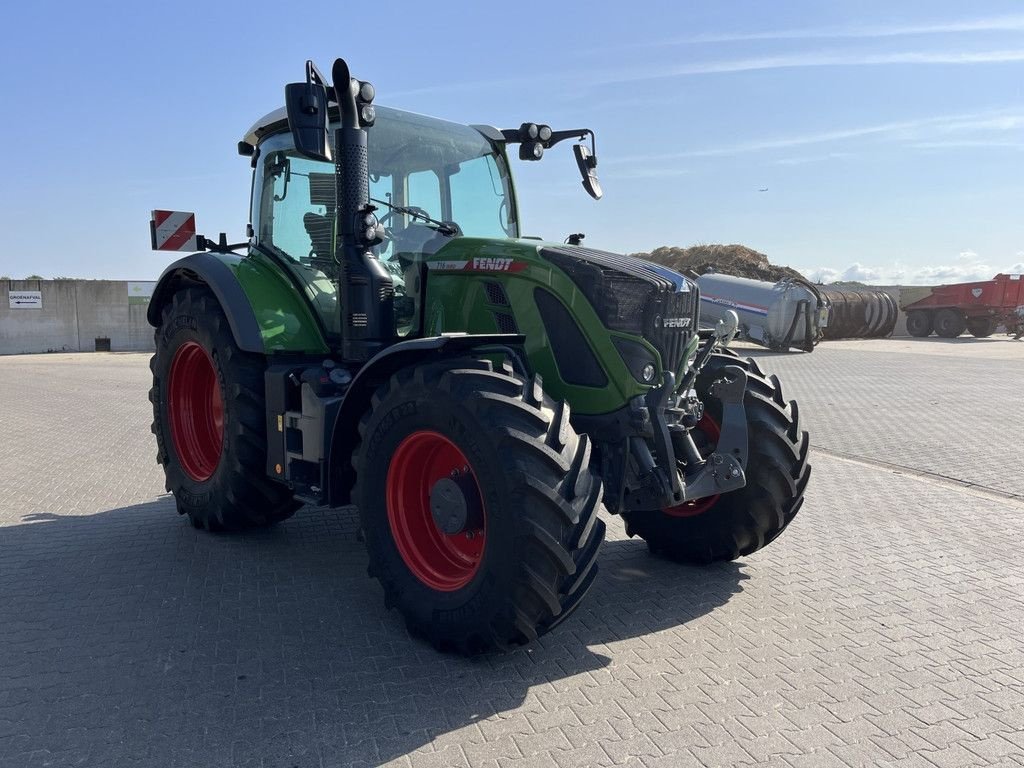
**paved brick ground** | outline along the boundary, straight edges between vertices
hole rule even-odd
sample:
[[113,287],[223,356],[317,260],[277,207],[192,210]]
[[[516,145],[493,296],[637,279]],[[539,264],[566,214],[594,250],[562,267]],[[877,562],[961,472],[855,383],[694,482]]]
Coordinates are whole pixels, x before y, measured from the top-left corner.
[[1024,341],[1014,341],[1005,336],[980,339],[965,336],[955,340],[925,339],[826,342],[809,356],[802,353],[778,355],[749,347],[745,349],[779,374],[791,395],[799,399],[802,414],[814,424],[813,443],[819,447],[964,481],[1024,499],[1024,362]]
[[[1022,517],[1019,440],[1024,344],[916,347],[871,343],[825,345],[812,355],[765,358],[800,399],[818,451],[808,502],[790,530],[770,548],[738,563],[697,570],[662,562],[612,523],[597,585],[575,617],[529,650],[471,660],[441,656],[407,637],[395,614],[385,612],[349,515],[308,509],[275,530],[239,536],[202,536],[177,517],[163,490],[148,426],[146,357],[134,355],[0,357],[0,766],[338,766],[342,765],[471,766],[901,765],[948,766],[1024,764],[1024,554],[1019,543]],[[833,452],[895,463],[979,485],[973,488],[838,457]]]

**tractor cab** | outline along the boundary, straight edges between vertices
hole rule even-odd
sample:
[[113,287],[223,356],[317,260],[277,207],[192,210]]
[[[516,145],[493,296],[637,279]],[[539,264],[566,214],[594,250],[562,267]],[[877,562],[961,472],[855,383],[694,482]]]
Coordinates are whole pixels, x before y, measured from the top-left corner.
[[[394,282],[396,334],[403,337],[418,332],[419,293],[415,285],[425,257],[435,253],[454,238],[464,236],[494,239],[519,238],[518,214],[504,144],[486,136],[496,129],[479,129],[387,107],[376,107],[375,123],[368,133],[369,196],[383,231],[383,240],[371,249],[390,274]],[[297,151],[284,108],[266,115],[251,128],[240,146],[253,153],[253,178],[251,211],[252,247],[267,250],[289,269],[315,308],[329,337],[340,337],[338,302],[339,263],[335,260],[335,168],[332,162],[311,159]]]

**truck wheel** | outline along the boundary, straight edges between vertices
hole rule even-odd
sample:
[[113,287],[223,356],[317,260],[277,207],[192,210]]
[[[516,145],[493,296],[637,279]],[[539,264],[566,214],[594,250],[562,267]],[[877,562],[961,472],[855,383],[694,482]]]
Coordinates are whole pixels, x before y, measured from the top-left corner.
[[154,382],[149,394],[154,414],[152,429],[158,444],[157,458],[166,474],[166,489],[174,495],[179,514],[187,514],[195,527],[213,531],[267,526],[290,517],[298,507],[287,488],[266,478],[266,441],[264,403],[264,358],[238,350],[222,309],[210,290],[199,286],[178,291],[163,309],[161,323],[155,334],[156,351],[150,362]]
[[933,319],[930,312],[922,310],[914,310],[907,313],[906,324],[908,333],[914,337],[923,338],[929,336],[933,330]]
[[748,386],[744,399],[749,439],[749,452],[746,470],[747,484],[742,489],[662,510],[623,513],[627,534],[645,539],[651,551],[679,561],[705,564],[715,561],[725,561],[753,553],[778,537],[794,518],[802,505],[811,469],[808,463],[809,439],[807,432],[800,429],[797,403],[783,399],[780,383],[775,376],[766,377],[753,361],[715,353],[697,379],[697,390],[705,405],[705,417],[696,429],[695,441],[706,456],[716,446],[722,410],[721,403],[709,395],[710,386],[726,365],[737,365],[747,370]]
[[379,388],[359,426],[360,442],[351,460],[358,476],[354,491],[369,556],[369,574],[382,584],[386,607],[397,607],[412,634],[428,639],[437,649],[468,654],[530,642],[559,623],[576,607],[597,576],[597,554],[604,537],[604,523],[597,518],[602,483],[589,469],[591,443],[570,426],[568,404],[556,404],[544,396],[538,379],[525,382],[508,368],[496,372],[489,361],[459,359],[404,369]]
[[934,323],[937,335],[944,338],[955,338],[961,335],[965,330],[967,326],[967,321],[963,314],[957,310],[947,308],[939,311],[936,315]]
[[981,338],[986,338],[992,335],[995,329],[995,325],[989,318],[976,318],[967,321],[967,328],[974,337]]

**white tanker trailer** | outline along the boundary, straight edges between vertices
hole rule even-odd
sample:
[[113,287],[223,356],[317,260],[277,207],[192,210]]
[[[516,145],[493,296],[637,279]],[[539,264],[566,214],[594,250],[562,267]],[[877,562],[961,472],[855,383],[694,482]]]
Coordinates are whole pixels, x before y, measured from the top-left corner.
[[810,352],[821,338],[823,329],[828,325],[829,309],[827,303],[815,286],[799,279],[787,278],[775,283],[709,272],[697,278],[701,297],[701,320],[712,325],[729,310],[735,311],[739,318],[739,336],[775,351],[784,351],[794,348]]

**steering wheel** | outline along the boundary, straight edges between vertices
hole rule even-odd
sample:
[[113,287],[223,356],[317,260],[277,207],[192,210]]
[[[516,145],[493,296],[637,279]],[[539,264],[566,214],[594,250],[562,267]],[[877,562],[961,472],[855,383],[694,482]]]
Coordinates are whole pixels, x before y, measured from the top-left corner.
[[[395,219],[396,214],[414,214],[430,218],[428,212],[424,209],[417,206],[407,206],[402,210],[390,209],[382,216],[378,219],[379,223],[384,229],[385,237],[380,246],[381,252],[387,249],[389,243],[395,244],[395,254],[400,248],[400,244],[404,234],[408,231],[410,225],[397,229],[388,225]],[[426,219],[421,223],[427,223]],[[413,218],[413,222],[418,221]]]
[[424,217],[423,221],[427,222],[431,218],[426,210],[417,206],[405,206],[401,211],[393,208],[388,210],[389,211],[379,218],[379,223],[387,228],[387,224],[394,218],[396,214],[405,214],[409,213]]

